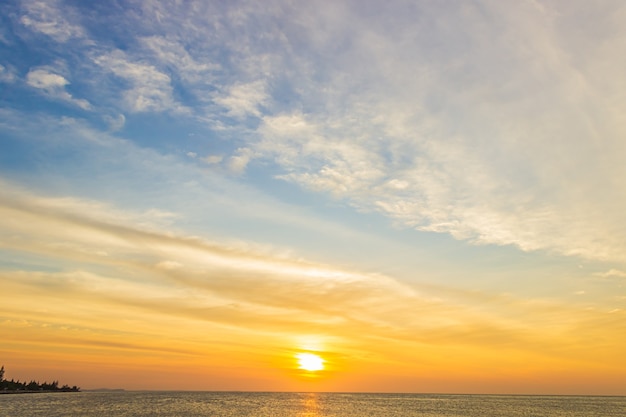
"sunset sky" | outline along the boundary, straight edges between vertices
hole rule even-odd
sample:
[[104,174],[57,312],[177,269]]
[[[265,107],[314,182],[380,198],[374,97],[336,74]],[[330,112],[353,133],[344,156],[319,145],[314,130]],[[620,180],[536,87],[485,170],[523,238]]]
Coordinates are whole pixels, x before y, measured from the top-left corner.
[[[90,1],[10,0],[0,3],[0,361],[9,379],[50,380],[88,388],[212,390],[598,394],[626,395],[626,3],[622,0],[431,1],[425,0]],[[311,360],[320,370],[298,369],[303,357]]]

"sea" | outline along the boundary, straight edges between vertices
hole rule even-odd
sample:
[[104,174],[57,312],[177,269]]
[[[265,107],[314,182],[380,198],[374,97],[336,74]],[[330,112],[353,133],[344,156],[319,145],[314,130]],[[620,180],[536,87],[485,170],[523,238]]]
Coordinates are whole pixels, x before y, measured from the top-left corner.
[[54,417],[69,416],[92,417],[130,416],[135,417],[191,417],[196,416],[259,417],[342,417],[347,416],[370,417],[400,417],[409,416],[432,417],[490,417],[494,416],[521,417],[578,417],[613,416],[626,417],[626,397],[594,396],[522,396],[500,395],[454,395],[343,393],[271,393],[249,392],[112,392],[46,393],[0,395],[0,417]]

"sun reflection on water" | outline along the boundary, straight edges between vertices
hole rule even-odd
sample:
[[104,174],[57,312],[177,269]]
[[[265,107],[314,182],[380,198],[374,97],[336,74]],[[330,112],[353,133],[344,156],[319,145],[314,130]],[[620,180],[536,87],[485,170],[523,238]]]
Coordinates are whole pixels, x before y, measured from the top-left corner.
[[314,393],[303,394],[302,403],[302,411],[297,415],[300,417],[318,417],[322,416],[320,409],[318,394]]

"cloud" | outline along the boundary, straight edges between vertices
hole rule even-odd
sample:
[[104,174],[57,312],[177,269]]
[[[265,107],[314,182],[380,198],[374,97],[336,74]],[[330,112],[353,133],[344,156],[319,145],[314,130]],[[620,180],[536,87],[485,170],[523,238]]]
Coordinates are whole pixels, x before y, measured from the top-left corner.
[[64,88],[71,83],[62,76],[53,72],[43,66],[42,68],[32,69],[27,73],[26,80],[27,84],[30,86],[43,91],[48,97],[75,105],[85,110],[91,110],[92,106],[87,100],[75,98]]
[[230,171],[236,174],[242,174],[246,169],[253,155],[252,151],[247,148],[239,148],[234,155],[229,158],[228,165]]
[[129,83],[130,87],[123,92],[124,105],[130,112],[158,112],[165,111],[186,112],[185,107],[178,103],[173,96],[173,90],[170,77],[152,65],[131,61],[122,50],[116,50],[94,58],[94,62],[106,70]]
[[108,125],[111,131],[115,131],[119,130],[123,128],[126,122],[126,117],[122,114],[117,114],[119,115],[115,116],[104,115],[103,118]]
[[[415,359],[415,353],[432,353],[431,360],[437,362],[437,352],[451,352],[463,347],[462,360],[472,358],[489,367],[481,358],[486,350],[500,352],[489,361],[519,360],[520,356],[561,362],[585,352],[605,351],[609,361],[622,354],[620,349],[606,348],[601,339],[607,335],[624,335],[624,312],[566,306],[550,300],[520,300],[510,296],[458,291],[443,288],[410,286],[384,275],[360,272],[254,250],[244,244],[228,245],[191,236],[177,234],[160,227],[138,227],[150,213],[129,213],[101,203],[73,198],[48,198],[34,195],[4,184],[0,197],[0,220],[0,230],[7,238],[1,244],[3,250],[16,254],[18,263],[47,269],[41,271],[4,269],[0,272],[4,292],[14,295],[3,303],[3,315],[12,319],[43,321],[38,309],[46,308],[46,321],[52,325],[89,330],[93,343],[100,347],[112,338],[105,332],[121,332],[130,350],[139,345],[158,352],[162,335],[155,340],[146,339],[145,331],[159,335],[165,323],[176,323],[171,330],[174,339],[197,333],[198,326],[209,330],[212,338],[231,327],[242,335],[220,341],[221,345],[240,343],[258,347],[258,334],[284,336],[321,333],[367,355],[382,355],[392,363]],[[197,351],[198,345],[188,344],[179,348],[191,354]],[[130,311],[141,327],[128,320]],[[596,366],[605,360],[588,357]],[[501,357],[501,352],[510,352],[514,359]],[[613,346],[619,347],[623,337],[618,337]],[[34,335],[24,333],[21,343]],[[83,342],[67,340],[70,347]],[[206,340],[202,345],[204,349],[213,342]],[[62,343],[58,336],[49,343]],[[120,349],[111,345],[106,351]]]
[[[116,77],[112,90],[120,92],[122,110],[132,113],[169,112],[194,116],[215,134],[230,140],[222,153],[226,166],[239,174],[255,163],[269,168],[275,177],[333,197],[358,210],[383,214],[400,226],[447,234],[477,244],[514,245],[526,251],[540,250],[598,260],[623,260],[626,225],[620,213],[626,208],[626,195],[617,178],[625,176],[622,110],[626,105],[620,85],[624,62],[615,58],[624,42],[618,18],[624,12],[618,2],[608,2],[583,29],[578,27],[581,10],[524,2],[508,8],[491,2],[457,8],[398,2],[386,9],[372,3],[358,9],[347,3],[296,8],[279,2],[265,7],[243,3],[224,5],[195,3],[187,9],[170,4],[144,4],[124,16],[124,25],[142,27],[141,36],[130,39],[126,50],[90,49],[95,64]],[[62,80],[47,89],[68,100]],[[45,9],[45,3],[28,3],[33,10]],[[58,15],[59,6],[52,5],[51,17]]]
[[85,36],[85,31],[81,26],[70,22],[67,18],[68,15],[72,17],[71,9],[66,6],[62,9],[58,1],[47,1],[29,0],[22,3],[26,13],[20,18],[20,22],[25,26],[34,31],[42,33],[54,39],[55,41],[63,43],[68,41],[73,38],[81,38]]
[[36,70],[32,70],[28,73],[27,78],[28,84],[36,88],[45,89],[52,89],[60,87],[63,87],[69,83],[65,78],[57,74],[51,73],[44,69],[38,69]]
[[153,36],[140,39],[144,47],[150,50],[161,65],[175,69],[177,74],[184,80],[191,83],[200,83],[205,84],[213,78],[211,72],[216,71],[220,69],[220,65],[213,62],[200,62],[191,55],[184,45],[177,41],[166,38],[162,36]]
[[608,271],[604,272],[600,272],[593,274],[596,276],[604,278],[626,278],[626,272],[616,269],[611,269]]
[[[223,161],[223,156],[221,155],[209,155],[203,158],[202,157],[202,161],[206,163],[211,165],[218,164]],[[241,167],[245,170],[245,165]]]
[[251,83],[241,84],[229,86],[226,94],[216,97],[213,101],[227,109],[227,115],[236,118],[243,118],[247,116],[254,116],[258,117],[261,115],[259,108],[267,99],[267,95],[265,91],[265,86],[263,82],[259,81]]
[[0,82],[9,83],[13,83],[17,78],[15,72],[12,68],[8,68],[3,65],[0,65]]
[[[247,225],[236,236],[248,236],[251,241],[273,241],[276,229],[285,228],[293,230],[288,241],[298,246],[299,236],[307,235],[311,244],[328,238],[340,247],[356,239],[360,242],[379,243],[381,238],[363,232],[341,222],[316,216],[314,212],[297,204],[279,200],[218,170],[207,171],[189,160],[138,145],[113,133],[99,131],[86,121],[67,117],[57,118],[39,113],[34,118],[31,114],[5,109],[0,111],[1,127],[7,135],[7,141],[25,144],[34,152],[67,153],[73,156],[67,163],[46,167],[47,176],[36,181],[40,190],[53,189],[61,178],[68,179],[66,183],[72,194],[107,199],[125,207],[133,207],[140,212],[156,207],[171,212],[181,213],[182,223],[196,231],[211,230],[225,239],[233,238],[230,228],[232,224]],[[229,157],[225,155],[222,160],[224,169],[228,169]],[[98,178],[98,187],[94,187],[94,178]],[[35,171],[40,168],[36,165],[29,165]]]
[[[355,273],[304,261],[268,255],[241,247],[225,246],[188,236],[175,236],[168,232],[158,232],[153,228],[138,229],[135,224],[146,224],[146,219],[163,216],[159,213],[122,213],[98,203],[70,198],[45,198],[33,196],[20,190],[6,188],[0,200],[0,211],[12,222],[1,222],[0,227],[11,238],[1,243],[4,249],[26,252],[84,263],[122,273],[109,295],[126,293],[134,295],[138,291],[120,291],[119,285],[136,285],[124,283],[124,271],[144,270],[152,277],[154,288],[176,286],[194,288],[220,304],[232,302],[242,303],[252,310],[273,308],[303,310],[322,315],[334,315],[336,310],[346,308],[346,303],[358,305],[366,303],[383,306],[384,302],[375,299],[382,291],[402,297],[413,297],[411,289],[387,277]],[[103,280],[102,285],[93,281],[88,287],[102,289],[106,287]],[[313,299],[326,298],[326,307]],[[248,291],[252,284],[257,291]],[[147,287],[141,293],[148,295]]]
[[[263,115],[257,143],[248,144],[258,158],[275,162],[283,172],[276,176],[319,192],[327,192],[360,210],[380,212],[406,227],[448,234],[478,244],[514,245],[526,251],[541,250],[591,259],[625,261],[626,223],[619,213],[626,208],[625,188],[611,179],[626,176],[623,160],[626,155],[623,137],[625,127],[616,116],[625,105],[623,97],[604,88],[601,79],[620,79],[624,63],[614,59],[621,34],[608,30],[602,40],[615,47],[594,51],[602,67],[591,65],[580,59],[576,46],[563,41],[576,29],[557,19],[559,9],[539,8],[531,3],[521,3],[513,9],[487,4],[482,14],[474,5],[457,10],[434,7],[380,20],[366,13],[345,14],[344,26],[360,34],[357,38],[345,32],[325,12],[308,10],[300,22],[300,50],[283,53],[298,65],[282,73],[289,84],[299,86],[298,110]],[[329,26],[336,45],[345,40],[343,50],[332,49],[331,41],[320,36],[318,28]],[[609,6],[594,23],[613,25]],[[398,22],[422,12],[426,15],[408,26]],[[309,68],[316,68],[316,77],[309,75]],[[315,61],[323,50],[323,62]]]

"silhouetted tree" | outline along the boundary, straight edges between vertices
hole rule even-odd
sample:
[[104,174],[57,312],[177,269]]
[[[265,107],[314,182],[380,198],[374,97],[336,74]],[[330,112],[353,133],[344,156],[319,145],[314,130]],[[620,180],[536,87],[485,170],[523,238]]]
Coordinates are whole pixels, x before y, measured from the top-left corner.
[[35,391],[58,392],[79,392],[80,388],[76,386],[71,387],[66,384],[59,388],[59,381],[54,381],[50,383],[46,382],[40,383],[38,381],[32,380],[28,383],[14,380],[9,381],[4,379],[4,372],[5,374],[4,365],[0,369],[0,390],[5,391]]

